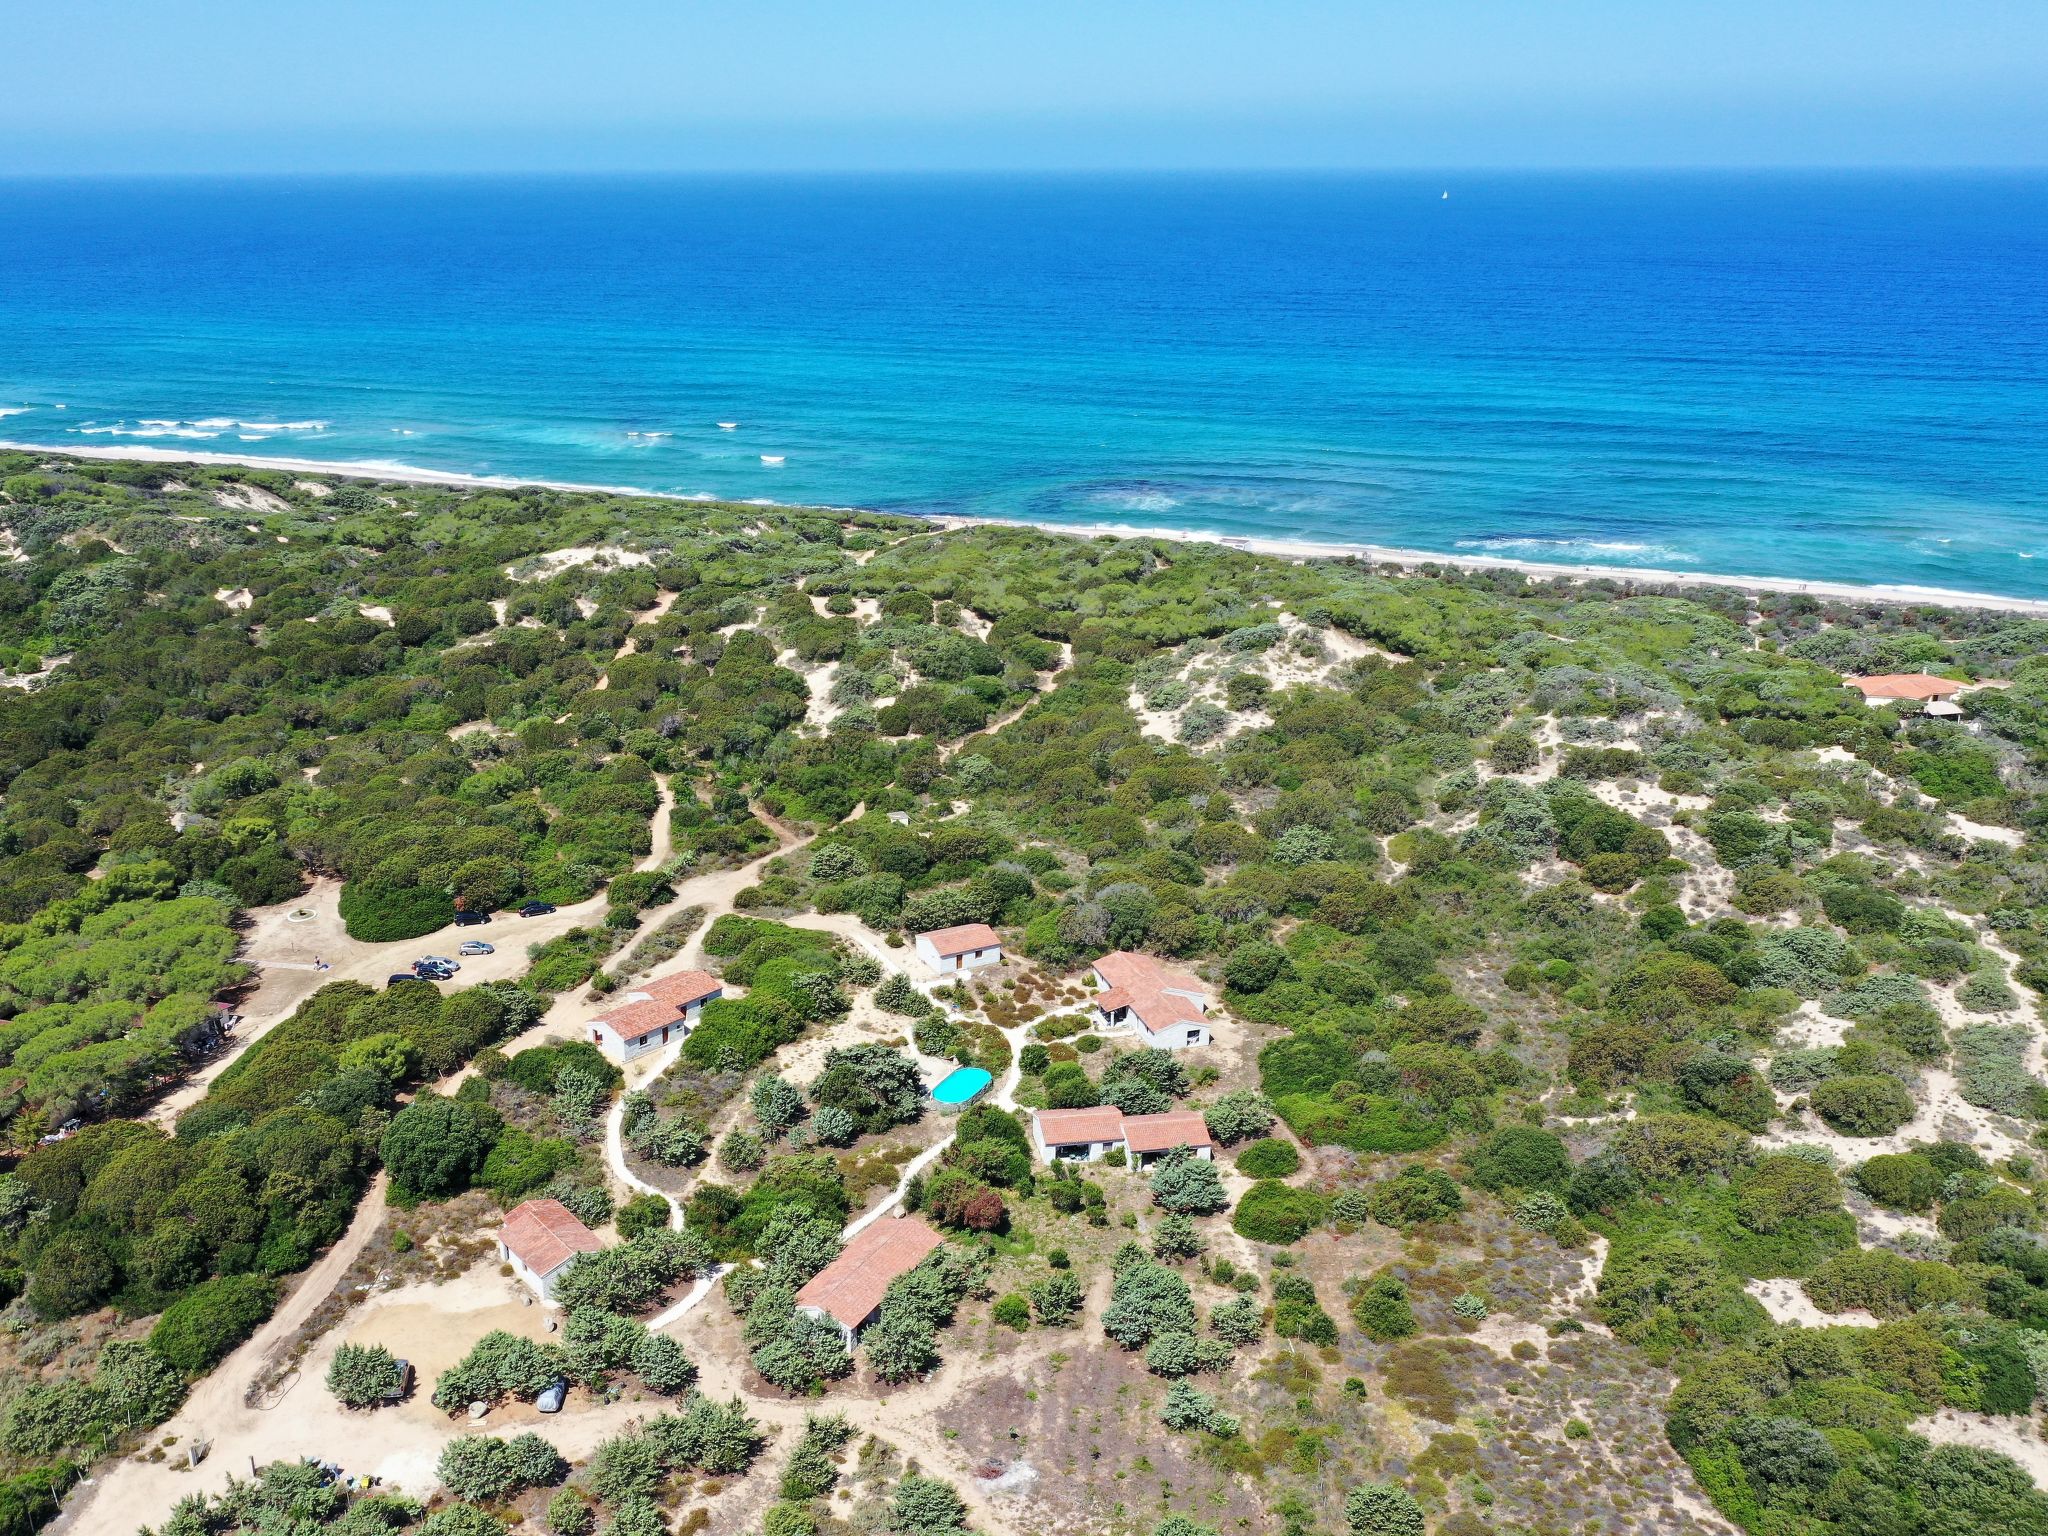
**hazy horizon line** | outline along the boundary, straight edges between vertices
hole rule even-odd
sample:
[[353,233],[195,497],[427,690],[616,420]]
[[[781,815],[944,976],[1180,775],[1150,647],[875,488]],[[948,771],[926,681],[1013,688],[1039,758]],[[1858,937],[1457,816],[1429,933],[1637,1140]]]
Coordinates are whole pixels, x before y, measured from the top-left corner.
[[474,180],[519,178],[569,181],[615,179],[965,179],[1234,177],[1407,177],[1482,176],[1555,177],[1621,175],[1714,176],[1752,175],[2039,176],[2048,173],[2048,158],[2038,162],[1728,162],[1706,163],[1611,162],[1576,165],[1539,164],[1375,165],[1199,165],[918,167],[914,166],[646,167],[323,168],[302,170],[215,168],[159,169],[0,169],[0,184],[22,182],[145,180],[332,181],[356,179]]

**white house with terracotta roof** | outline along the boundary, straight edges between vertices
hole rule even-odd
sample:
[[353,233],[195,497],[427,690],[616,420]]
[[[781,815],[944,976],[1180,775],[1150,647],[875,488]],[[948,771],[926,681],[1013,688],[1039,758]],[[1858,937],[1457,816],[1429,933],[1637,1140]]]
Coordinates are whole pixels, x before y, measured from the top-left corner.
[[1145,1168],[1176,1147],[1185,1146],[1204,1161],[1214,1159],[1214,1143],[1201,1113],[1189,1109],[1146,1115],[1125,1115],[1113,1106],[1034,1111],[1032,1135],[1046,1161],[1098,1161],[1115,1148],[1124,1149],[1133,1165]]
[[600,1252],[604,1245],[589,1228],[560,1202],[551,1198],[526,1201],[508,1213],[497,1237],[501,1261],[510,1265],[516,1275],[532,1288],[544,1303],[554,1305],[554,1287],[577,1254]]
[[849,1351],[857,1344],[859,1335],[876,1317],[890,1282],[913,1269],[944,1241],[938,1233],[916,1217],[892,1216],[872,1223],[848,1242],[839,1256],[806,1283],[794,1296],[797,1309],[838,1326]]
[[1194,1110],[1180,1109],[1153,1114],[1123,1117],[1124,1138],[1127,1154],[1134,1165],[1141,1168],[1149,1166],[1174,1148],[1185,1146],[1199,1159],[1213,1159],[1214,1145],[1203,1115]]
[[1003,958],[1000,939],[993,928],[983,923],[970,923],[932,931],[917,935],[914,942],[915,952],[925,965],[937,974],[953,974],[1000,963]]
[[650,981],[614,998],[608,1011],[589,1023],[590,1039],[614,1059],[623,1062],[660,1048],[674,1038],[686,1037],[698,1022],[704,1004],[721,996],[722,981],[702,970],[688,970]]
[[1962,707],[1953,701],[1966,685],[1952,679],[1923,674],[1890,674],[1866,676],[1844,676],[1845,685],[1857,689],[1871,708],[1891,705],[1905,707],[1918,706],[1923,713],[1951,717],[1963,714]]
[[1047,1162],[1062,1160],[1096,1161],[1107,1155],[1110,1150],[1123,1144],[1123,1116],[1113,1105],[1096,1107],[1038,1110],[1033,1115],[1034,1138]]
[[1098,1026],[1105,1029],[1129,1029],[1150,1047],[1173,1050],[1208,1045],[1213,1035],[1207,1015],[1213,1004],[1213,992],[1199,979],[1148,955],[1121,951],[1102,956],[1091,968],[1099,990],[1092,1000]]

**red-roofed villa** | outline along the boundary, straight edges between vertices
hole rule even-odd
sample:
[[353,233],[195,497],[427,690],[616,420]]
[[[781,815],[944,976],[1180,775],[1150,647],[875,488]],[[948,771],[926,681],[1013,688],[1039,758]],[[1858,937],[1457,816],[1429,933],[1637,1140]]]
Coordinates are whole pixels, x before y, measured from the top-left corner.
[[1844,683],[1862,693],[1868,706],[1919,706],[1922,713],[1955,718],[1965,712],[1954,700],[1965,685],[1957,681],[1925,674],[1885,674],[1868,676],[1845,676]]
[[721,980],[701,970],[688,970],[650,981],[613,999],[609,1011],[590,1022],[590,1039],[614,1059],[623,1062],[660,1048],[672,1039],[684,1037],[697,1025],[704,1004],[721,996]]
[[944,1241],[938,1233],[916,1217],[893,1216],[876,1221],[855,1235],[835,1260],[807,1282],[795,1295],[796,1308],[814,1317],[828,1320],[838,1327],[849,1351],[854,1347],[863,1329],[876,1318],[890,1282],[913,1269]]
[[914,947],[921,961],[935,973],[950,974],[997,964],[1003,959],[1000,940],[994,929],[985,923],[969,923],[923,933],[916,936]]
[[1098,1161],[1114,1148],[1124,1148],[1134,1166],[1148,1167],[1174,1148],[1184,1146],[1204,1161],[1214,1158],[1214,1143],[1201,1113],[1189,1109],[1146,1115],[1124,1115],[1113,1106],[1041,1110],[1033,1114],[1033,1136],[1046,1161]]
[[554,1304],[554,1287],[577,1254],[601,1252],[603,1245],[593,1232],[558,1200],[538,1198],[519,1205],[507,1214],[498,1236],[501,1261],[510,1265],[516,1275],[531,1287],[545,1304]]
[[1214,1001],[1210,989],[1197,978],[1148,955],[1119,951],[1100,957],[1091,968],[1100,990],[1093,1000],[1098,1026],[1105,1029],[1130,1028],[1148,1046],[1169,1050],[1208,1045],[1212,1036],[1207,1014]]

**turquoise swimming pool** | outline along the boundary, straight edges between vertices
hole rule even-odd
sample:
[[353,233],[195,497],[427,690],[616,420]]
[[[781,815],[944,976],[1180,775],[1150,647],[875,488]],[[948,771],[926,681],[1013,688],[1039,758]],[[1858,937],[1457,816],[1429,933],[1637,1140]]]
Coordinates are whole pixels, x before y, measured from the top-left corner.
[[991,1074],[984,1069],[963,1067],[954,1071],[932,1088],[932,1096],[940,1106],[958,1108],[970,1103],[989,1087],[993,1080]]

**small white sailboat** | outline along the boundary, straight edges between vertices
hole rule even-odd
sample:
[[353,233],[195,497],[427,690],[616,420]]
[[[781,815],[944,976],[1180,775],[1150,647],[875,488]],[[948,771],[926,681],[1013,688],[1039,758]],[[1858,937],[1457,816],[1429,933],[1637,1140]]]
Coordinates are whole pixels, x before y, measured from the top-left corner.
[[765,465],[775,466],[783,464],[785,460],[785,455],[774,455],[762,454],[759,461]]
[[1447,190],[1442,191],[1441,200],[1448,200],[1449,194]]
[[736,430],[739,424],[735,421],[721,421],[716,424],[719,429],[725,431],[729,431]]

